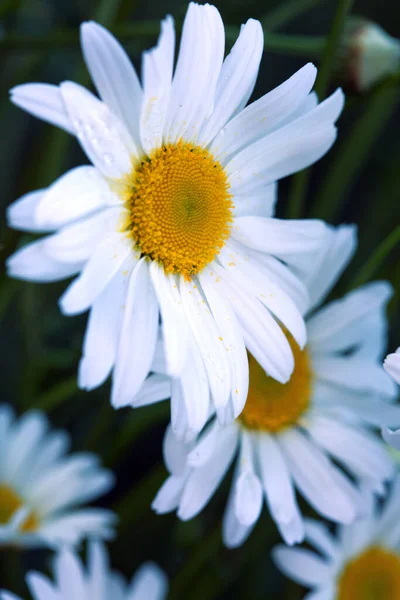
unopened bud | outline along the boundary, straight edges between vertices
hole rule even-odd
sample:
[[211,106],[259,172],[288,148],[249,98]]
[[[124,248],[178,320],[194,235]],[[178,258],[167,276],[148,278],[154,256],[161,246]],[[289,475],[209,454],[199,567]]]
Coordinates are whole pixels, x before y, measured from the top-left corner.
[[342,45],[339,53],[340,63],[339,74],[344,86],[351,90],[359,92],[367,90],[384,78],[400,71],[400,41],[387,33],[378,25],[362,18],[352,17],[347,21]]

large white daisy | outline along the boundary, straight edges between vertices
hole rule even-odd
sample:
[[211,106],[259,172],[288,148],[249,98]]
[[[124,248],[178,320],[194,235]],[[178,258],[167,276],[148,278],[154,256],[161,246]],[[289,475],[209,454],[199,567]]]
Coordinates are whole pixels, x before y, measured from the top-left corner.
[[[167,579],[163,571],[153,563],[145,563],[137,571],[129,584],[125,580],[122,575],[109,569],[107,550],[100,542],[93,542],[89,545],[88,560],[88,568],[86,572],[77,554],[65,549],[59,552],[55,560],[54,571],[54,583],[40,573],[32,572],[27,575],[27,584],[33,600],[162,600],[166,598],[168,586]],[[0,591],[0,600],[21,600],[9,592]]]
[[112,487],[114,480],[112,473],[100,466],[97,456],[85,453],[66,454],[71,440],[65,431],[49,431],[48,423],[44,414],[38,411],[27,412],[20,419],[15,419],[11,407],[0,404],[0,545],[35,546],[57,546],[61,544],[76,544],[85,537],[108,538],[112,536],[115,516],[112,512],[98,508],[83,508],[82,505],[98,498]]
[[94,22],[82,24],[81,35],[83,54],[100,99],[75,83],[22,85],[12,89],[12,101],[29,112],[74,134],[93,165],[74,168],[48,188],[27,194],[8,209],[10,226],[23,230],[54,233],[20,249],[7,261],[10,276],[36,281],[53,281],[79,274],[59,300],[63,314],[74,315],[91,309],[79,372],[79,386],[89,390],[101,384],[113,370],[112,401],[115,408],[130,404],[149,372],[154,355],[160,314],[169,374],[177,378],[182,372],[202,370],[201,385],[189,401],[185,390],[185,402],[191,404],[191,427],[198,432],[207,419],[210,393],[222,424],[241,413],[248,390],[248,367],[245,344],[270,375],[282,383],[288,381],[294,366],[292,349],[277,320],[286,327],[301,348],[307,340],[301,312],[308,306],[308,294],[300,279],[318,259],[327,229],[321,221],[283,221],[272,218],[277,180],[310,165],[327,152],[336,138],[335,122],[344,104],[340,89],[319,105],[312,90],[316,75],[315,66],[308,64],[280,86],[244,109],[253,90],[263,49],[263,32],[259,21],[247,21],[230,53],[224,58],[224,26],[216,7],[191,3],[184,23],[178,60],[173,70],[175,39],[172,17],[166,17],[157,46],[142,56],[142,86],[124,50],[110,33]]
[[[236,463],[230,495],[223,523],[223,542],[230,547],[238,546],[247,538],[259,517],[264,499],[285,541],[290,544],[302,541],[304,534],[304,522],[296,500],[296,489],[318,513],[336,522],[349,523],[362,513],[363,504],[358,485],[366,483],[377,493],[382,492],[384,481],[392,476],[394,468],[382,441],[373,428],[383,424],[400,423],[400,408],[389,403],[396,395],[396,387],[380,366],[386,338],[385,305],[392,292],[389,283],[379,282],[366,285],[310,314],[306,320],[308,336],[307,346],[302,350],[287,331],[287,336],[295,357],[295,368],[290,381],[284,385],[269,377],[254,356],[249,356],[250,372],[249,394],[243,412],[236,421],[222,429],[216,419],[211,419],[197,440],[187,443],[178,441],[169,428],[164,441],[165,462],[171,474],[159,491],[152,506],[159,514],[175,510],[182,520],[192,519],[207,503],[236,457]],[[355,230],[345,225],[333,235],[321,266],[308,282],[313,308],[326,296],[351,256],[355,246]]]
[[400,596],[400,477],[397,475],[390,494],[382,509],[371,501],[371,496],[368,489],[364,498],[364,503],[369,512],[367,517],[350,525],[340,527],[335,537],[326,526],[313,520],[307,521],[305,525],[305,539],[317,552],[301,548],[288,548],[282,545],[273,549],[273,556],[276,564],[287,576],[306,587],[312,588],[311,592],[305,596],[304,600],[398,600]]

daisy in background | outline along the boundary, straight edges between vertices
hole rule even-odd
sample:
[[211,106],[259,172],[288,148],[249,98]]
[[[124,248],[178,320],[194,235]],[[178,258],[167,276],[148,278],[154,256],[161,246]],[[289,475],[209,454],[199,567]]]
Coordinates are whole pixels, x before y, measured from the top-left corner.
[[[388,354],[384,361],[383,366],[385,370],[392,378],[397,384],[400,384],[400,346],[395,353]],[[382,431],[383,437],[387,443],[397,450],[400,450],[400,430],[394,431],[386,427]]]
[[177,441],[169,427],[164,442],[164,458],[170,474],[153,501],[153,508],[158,514],[176,510],[182,520],[191,519],[202,510],[216,490],[232,463],[236,462],[230,494],[223,522],[223,541],[229,547],[237,547],[248,537],[260,514],[264,500],[286,543],[293,544],[304,538],[304,521],[296,499],[296,490],[322,516],[338,523],[349,523],[363,514],[364,504],[360,492],[360,484],[367,485],[378,494],[383,493],[385,481],[393,476],[394,467],[381,439],[373,430],[383,424],[400,423],[400,407],[389,403],[397,394],[395,386],[380,366],[386,341],[385,305],[391,294],[391,287],[386,281],[368,284],[315,311],[315,307],[325,298],[351,257],[356,245],[355,229],[351,226],[343,226],[333,233],[321,265],[308,281],[312,311],[306,319],[308,342],[303,350],[287,330],[286,335],[295,356],[295,367],[291,380],[284,385],[269,377],[253,355],[249,355],[250,373],[249,393],[243,412],[235,422],[223,429],[213,417],[197,439],[189,444]]
[[113,474],[100,466],[97,456],[87,453],[66,454],[70,443],[69,435],[64,431],[49,431],[48,421],[42,412],[32,410],[16,420],[10,407],[3,404],[0,408],[0,546],[7,545],[26,547],[48,546],[55,547],[64,544],[77,544],[87,536],[106,539],[112,537],[116,516],[110,511],[98,508],[82,508],[83,504],[96,499],[110,490],[114,482]]
[[[167,594],[168,584],[167,579],[163,571],[153,563],[145,563],[138,570],[128,585],[124,578],[118,573],[110,570],[107,552],[104,546],[99,542],[91,542],[88,548],[88,568],[86,573],[78,556],[72,552],[65,549],[59,552],[55,560],[54,571],[55,584],[39,573],[32,572],[27,575],[27,584],[34,600],[164,600]],[[14,594],[4,591],[0,592],[0,600],[20,600]]]
[[371,494],[367,491],[363,501],[369,508],[369,513],[366,518],[346,526],[341,526],[335,536],[321,523],[311,520],[305,522],[305,539],[317,552],[301,548],[288,548],[282,545],[273,549],[273,557],[278,567],[289,577],[304,586],[312,588],[311,592],[305,596],[304,600],[398,600],[400,596],[400,476],[397,475],[390,493],[382,508],[371,502]]
[[[141,85],[125,51],[111,34],[95,22],[84,23],[81,30],[82,52],[100,98],[75,83],[19,85],[11,91],[11,100],[21,108],[75,135],[92,164],[72,169],[48,188],[29,193],[10,206],[8,213],[9,225],[20,230],[53,233],[20,249],[8,260],[9,276],[45,283],[77,275],[60,300],[61,311],[68,316],[90,311],[79,371],[79,387],[92,390],[113,373],[111,402],[115,408],[131,404],[152,366],[161,315],[167,372],[178,381],[172,401],[175,413],[186,411],[190,429],[198,433],[208,419],[210,396],[221,424],[232,421],[243,409],[248,389],[246,346],[266,371],[280,383],[288,382],[294,367],[293,351],[281,324],[302,349],[307,339],[302,313],[308,307],[308,294],[302,281],[319,256],[329,229],[319,220],[283,221],[273,218],[277,181],[314,163],[328,151],[336,137],[335,124],[344,104],[340,89],[319,105],[312,91],[317,69],[309,63],[283,84],[245,108],[254,87],[263,50],[262,24],[251,19],[244,25],[230,53],[224,58],[224,25],[215,6],[190,3],[184,23],[178,59],[174,70],[175,35],[172,17],[164,19],[158,45],[143,55]],[[190,383],[199,372],[196,389]]]

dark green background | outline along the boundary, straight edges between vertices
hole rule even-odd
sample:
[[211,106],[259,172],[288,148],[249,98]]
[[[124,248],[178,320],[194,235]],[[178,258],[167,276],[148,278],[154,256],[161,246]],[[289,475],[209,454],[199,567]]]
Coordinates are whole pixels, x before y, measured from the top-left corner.
[[[172,515],[157,517],[148,506],[166,473],[161,460],[161,444],[169,408],[167,403],[144,409],[113,411],[109,405],[109,384],[89,394],[78,390],[75,382],[86,317],[62,318],[56,302],[66,283],[38,285],[8,280],[3,272],[0,281],[1,400],[12,403],[19,413],[34,406],[46,410],[53,425],[66,428],[72,434],[74,450],[95,450],[116,473],[119,481],[114,491],[99,503],[117,509],[121,519],[116,541],[110,545],[113,566],[130,576],[142,561],[153,558],[171,578],[171,598],[212,599],[302,598],[302,590],[279,575],[269,559],[270,547],[280,539],[265,510],[251,538],[239,550],[227,551],[221,544],[220,523],[229,483],[225,482],[205,511],[190,523],[182,524]],[[1,264],[15,249],[33,237],[6,229],[5,207],[23,193],[47,186],[67,169],[87,160],[72,137],[23,113],[8,102],[8,88],[31,80],[56,83],[69,78],[88,84],[88,78],[78,46],[78,28],[81,21],[95,18],[121,34],[135,65],[140,68],[140,50],[155,44],[158,21],[169,11],[181,24],[187,5],[179,1],[145,2],[140,0],[82,1],[7,0],[0,3],[0,61],[1,187],[0,236]],[[400,288],[399,250],[393,249],[374,269],[369,262],[379,244],[394,230],[400,219],[399,78],[395,78],[362,95],[349,95],[346,110],[339,123],[339,139],[333,150],[311,172],[303,216],[322,216],[332,223],[355,222],[360,226],[360,249],[335,294],[350,288],[358,275],[364,280],[373,277],[389,278],[398,290],[390,305],[391,350],[400,344],[399,292]],[[289,38],[276,38],[277,34],[319,37],[328,35],[338,3],[333,0],[309,0],[310,10],[284,22],[271,34],[266,33],[267,46]],[[265,51],[254,99],[279,84],[310,59],[318,63],[320,52],[310,51]],[[51,553],[39,551],[21,554],[0,548],[0,584],[28,597],[21,577],[28,567],[48,571]],[[236,26],[251,17],[262,19],[267,28],[272,26],[284,3],[270,0],[219,1],[218,6],[226,24]],[[376,20],[393,35],[400,33],[400,7],[396,1],[356,1],[351,12]],[[278,216],[287,215],[299,178],[281,183]],[[289,0],[294,11],[308,0]],[[371,266],[363,273],[359,270],[366,264]],[[134,26],[138,34],[127,35]]]

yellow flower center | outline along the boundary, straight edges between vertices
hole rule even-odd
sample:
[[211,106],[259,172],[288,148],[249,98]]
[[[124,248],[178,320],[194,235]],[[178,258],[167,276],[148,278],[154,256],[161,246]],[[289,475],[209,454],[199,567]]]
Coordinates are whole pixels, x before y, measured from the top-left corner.
[[343,571],[339,581],[337,600],[400,600],[400,556],[389,550],[379,547],[370,547],[370,548],[348,563]]
[[124,199],[129,215],[126,227],[140,252],[151,259],[159,262],[167,273],[178,273],[189,279],[201,271],[220,251],[229,235],[232,222],[232,202],[227,177],[222,167],[207,150],[184,142],[173,145],[167,145],[155,151],[151,156],[140,163],[124,183]]
[[[0,484],[0,525],[5,525],[9,522],[15,511],[22,507],[24,503],[23,501],[11,488],[4,484]],[[34,532],[39,527],[39,520],[35,513],[31,512],[21,526],[20,531],[24,533]]]
[[247,400],[243,411],[239,417],[245,427],[251,429],[262,430],[275,433],[295,424],[308,408],[311,400],[312,380],[312,371],[310,358],[306,349],[302,351],[288,332],[286,332],[287,337],[294,355],[295,365],[293,373],[289,381],[285,385],[268,376],[253,356],[249,353],[249,390]]

